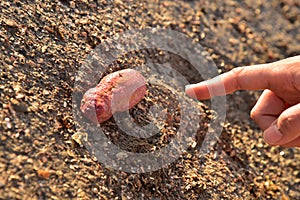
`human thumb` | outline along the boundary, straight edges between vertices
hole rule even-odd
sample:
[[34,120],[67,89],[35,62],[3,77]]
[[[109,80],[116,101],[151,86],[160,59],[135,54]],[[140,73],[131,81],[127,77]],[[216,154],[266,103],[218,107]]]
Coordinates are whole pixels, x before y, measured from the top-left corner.
[[264,132],[264,141],[272,145],[278,145],[292,147],[296,146],[300,146],[300,103],[290,107],[281,113],[277,120],[274,121]]

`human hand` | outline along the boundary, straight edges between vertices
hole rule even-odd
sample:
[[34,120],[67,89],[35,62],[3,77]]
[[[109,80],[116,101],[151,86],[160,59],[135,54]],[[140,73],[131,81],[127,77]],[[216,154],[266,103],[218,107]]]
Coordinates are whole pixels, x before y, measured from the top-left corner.
[[[210,80],[186,86],[186,94],[199,100],[208,99],[215,96],[219,96],[231,93],[238,90],[264,90],[250,114],[252,118],[264,132],[264,141],[272,145],[278,145],[286,147],[300,147],[300,56],[296,56],[276,62],[245,67],[239,67]],[[225,91],[219,88],[223,86]]]

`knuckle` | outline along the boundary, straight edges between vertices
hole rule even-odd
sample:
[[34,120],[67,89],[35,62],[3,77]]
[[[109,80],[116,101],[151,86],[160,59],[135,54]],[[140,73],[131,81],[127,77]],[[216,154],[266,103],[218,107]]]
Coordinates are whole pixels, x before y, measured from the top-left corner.
[[245,67],[236,67],[231,70],[232,72],[233,73],[237,75],[242,72],[243,72],[243,71]]
[[293,89],[295,89],[296,92],[300,93],[300,84],[299,75],[295,73],[291,74],[291,85]]
[[258,111],[256,109],[252,109],[250,113],[251,120],[252,118],[255,122],[256,121],[259,115],[260,115]]
[[231,71],[232,74],[235,79],[236,83],[236,87],[238,87],[235,89],[239,90],[241,89],[240,78],[243,73],[244,73],[245,69],[245,67],[235,67],[237,68],[233,68]]

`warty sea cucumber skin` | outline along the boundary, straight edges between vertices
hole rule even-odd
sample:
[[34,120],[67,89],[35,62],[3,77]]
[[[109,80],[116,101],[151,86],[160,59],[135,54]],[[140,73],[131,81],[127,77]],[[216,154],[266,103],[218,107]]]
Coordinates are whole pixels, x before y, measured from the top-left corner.
[[104,77],[97,86],[88,90],[84,95],[82,99],[80,108],[84,115],[90,120],[96,123],[101,123],[107,120],[116,112],[120,112],[128,110],[134,106],[143,99],[147,89],[145,79],[142,74],[137,71],[133,69],[125,69],[118,71],[114,72]]

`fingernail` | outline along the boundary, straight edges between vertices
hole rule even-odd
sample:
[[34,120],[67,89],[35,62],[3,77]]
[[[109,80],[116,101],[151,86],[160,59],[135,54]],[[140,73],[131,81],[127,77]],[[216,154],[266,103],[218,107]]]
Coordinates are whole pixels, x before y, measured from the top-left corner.
[[278,143],[283,137],[282,133],[280,131],[277,127],[276,125],[272,125],[272,126],[265,130],[264,133],[264,138],[265,142],[269,143],[270,144],[274,144],[274,145]]
[[185,85],[185,91],[187,91],[189,89],[193,88],[195,84],[188,84],[190,85]]

